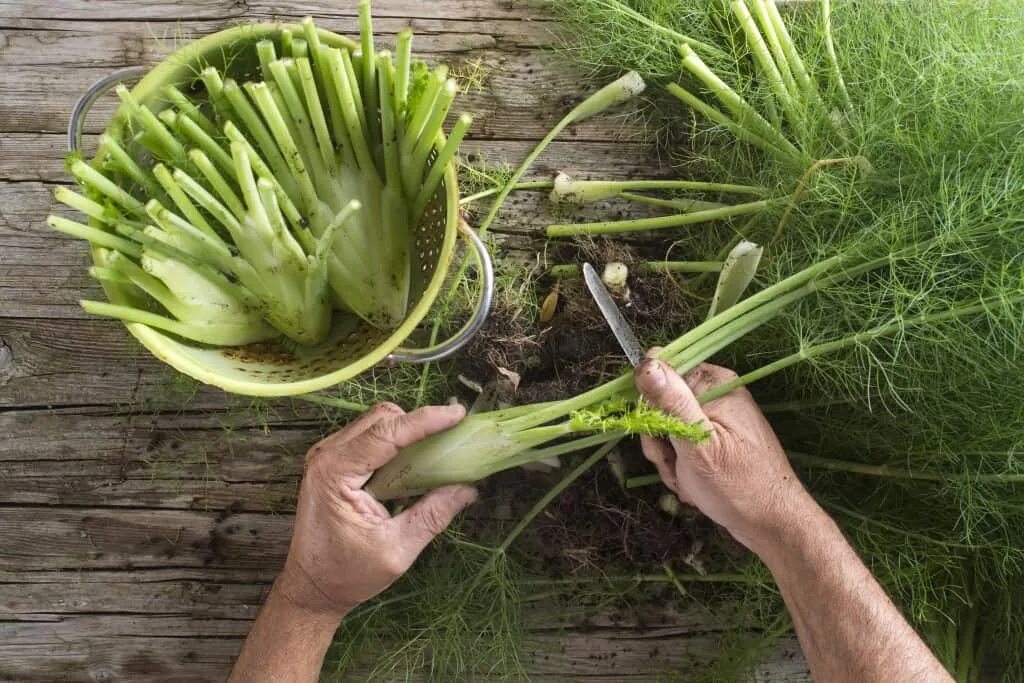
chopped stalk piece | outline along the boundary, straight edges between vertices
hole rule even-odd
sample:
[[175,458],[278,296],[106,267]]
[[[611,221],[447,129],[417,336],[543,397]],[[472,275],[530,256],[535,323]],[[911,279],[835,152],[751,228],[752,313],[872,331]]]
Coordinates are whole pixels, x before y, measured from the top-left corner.
[[[138,315],[126,305],[89,304],[90,309],[206,343],[242,343],[238,325],[218,337],[212,320],[199,323],[175,303],[175,283],[154,281],[147,271],[172,260],[215,290],[232,289],[263,322],[258,336],[270,328],[302,345],[323,343],[335,320],[354,315],[383,330],[395,329],[406,318],[412,280],[410,251],[416,225],[439,188],[471,121],[461,116],[446,140],[442,127],[455,93],[444,67],[429,73],[412,63],[410,31],[399,35],[397,66],[386,52],[375,54],[368,1],[359,6],[362,52],[354,55],[350,43],[327,41],[309,18],[303,20],[301,33],[290,28],[238,49],[251,50],[258,72],[239,72],[231,59],[223,69],[208,64],[197,70],[197,87],[165,86],[161,98],[144,97],[119,86],[125,129],[103,135],[95,165],[73,157],[67,165],[84,192],[57,189],[57,199],[89,216],[90,226],[52,216],[54,228],[120,254],[95,265],[94,275],[112,284],[136,283]],[[175,319],[159,316],[144,304],[165,308]],[[434,92],[430,98],[418,97],[425,90]]]
[[710,318],[736,304],[755,276],[764,248],[748,241],[742,241],[732,250],[727,258],[721,271],[714,295],[706,317]]

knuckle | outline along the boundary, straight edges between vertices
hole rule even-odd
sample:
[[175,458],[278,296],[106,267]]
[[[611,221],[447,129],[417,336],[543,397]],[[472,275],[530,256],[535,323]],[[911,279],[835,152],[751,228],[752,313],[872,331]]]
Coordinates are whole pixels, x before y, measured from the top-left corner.
[[694,393],[698,394],[711,389],[722,384],[729,382],[739,377],[733,370],[723,367],[704,363],[693,369],[684,375],[684,380]]
[[375,413],[390,414],[399,415],[404,413],[403,409],[395,403],[386,401],[375,404],[371,410],[371,411]]
[[395,552],[389,552],[382,557],[381,562],[381,568],[385,575],[390,579],[396,579],[402,575],[407,570],[407,564],[399,553]]
[[690,402],[687,396],[678,392],[674,392],[664,398],[663,405],[664,410],[669,413],[676,416],[680,416],[686,413],[690,407]]
[[421,520],[424,527],[428,532],[435,536],[444,532],[448,525],[448,521],[445,515],[436,507],[430,507],[423,511],[422,520]]
[[738,377],[737,373],[731,369],[721,366],[707,364],[704,366],[708,377],[714,384],[718,384],[733,380]]
[[313,461],[317,459],[323,448],[322,442],[318,442],[311,447],[307,452],[305,456],[305,464],[307,469]]
[[691,386],[698,384],[708,376],[710,366],[706,363],[702,363],[683,374],[683,379]]
[[751,406],[756,406],[753,396],[745,386],[734,388],[730,393],[736,398],[736,408],[748,408]]
[[373,444],[382,445],[392,444],[395,439],[397,425],[393,419],[385,419],[375,424],[365,432],[365,436],[368,441]]
[[692,463],[692,466],[701,480],[713,480],[722,474],[723,467],[716,451],[710,450],[706,450],[699,453]]
[[316,479],[327,476],[329,465],[328,459],[323,457],[315,457],[309,461],[306,468],[306,477]]

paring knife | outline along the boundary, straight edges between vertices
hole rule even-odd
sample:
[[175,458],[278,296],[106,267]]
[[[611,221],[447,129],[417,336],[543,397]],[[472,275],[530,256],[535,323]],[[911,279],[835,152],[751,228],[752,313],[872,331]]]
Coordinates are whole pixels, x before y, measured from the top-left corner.
[[583,276],[586,285],[618,342],[629,361],[635,367],[645,361],[645,351],[638,340],[603,282],[593,267],[588,263],[583,263]]

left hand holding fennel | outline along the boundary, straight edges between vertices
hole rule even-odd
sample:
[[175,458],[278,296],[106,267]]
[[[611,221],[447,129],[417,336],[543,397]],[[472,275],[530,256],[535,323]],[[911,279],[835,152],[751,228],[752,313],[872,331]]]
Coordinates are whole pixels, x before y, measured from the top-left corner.
[[467,485],[439,487],[393,518],[382,504],[361,489],[375,470],[393,458],[399,449],[457,424],[465,415],[462,406],[426,407],[407,414],[393,404],[379,404],[339,432],[317,443],[307,454],[305,476],[300,490],[293,537],[286,563],[246,641],[230,677],[231,681],[316,680],[327,648],[343,616],[360,603],[383,591],[408,570],[423,549],[450,524],[457,514],[476,499],[476,490]]

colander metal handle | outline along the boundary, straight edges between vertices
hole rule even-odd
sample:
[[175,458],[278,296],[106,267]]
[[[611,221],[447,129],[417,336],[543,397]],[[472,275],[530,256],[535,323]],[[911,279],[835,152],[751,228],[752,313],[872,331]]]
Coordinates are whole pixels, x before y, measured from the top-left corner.
[[494,273],[492,259],[486,246],[477,234],[465,221],[460,218],[458,227],[461,234],[471,246],[480,274],[480,292],[476,308],[469,320],[456,334],[447,340],[427,348],[417,349],[399,348],[388,356],[388,360],[411,363],[425,363],[440,360],[451,355],[468,343],[484,324],[490,312],[494,293]]
[[[427,348],[417,349],[398,348],[387,357],[390,361],[413,363],[425,363],[440,360],[453,354],[465,345],[483,326],[490,312],[494,290],[494,276],[492,259],[485,245],[473,229],[460,216],[458,229],[470,245],[480,274],[480,293],[475,311],[467,323],[453,336],[447,340]],[[114,72],[94,83],[76,103],[71,115],[68,128],[68,148],[72,153],[81,150],[82,132],[87,114],[97,99],[118,83],[137,81],[149,70],[141,67],[133,67]]]
[[97,99],[114,86],[122,82],[133,82],[138,80],[147,73],[148,69],[143,67],[132,67],[113,72],[91,85],[88,89],[76,103],[72,111],[68,126],[67,139],[69,151],[73,153],[81,150],[82,136],[82,131],[88,113]]

